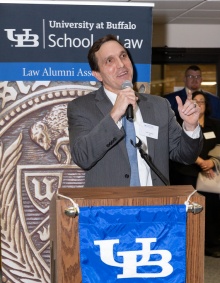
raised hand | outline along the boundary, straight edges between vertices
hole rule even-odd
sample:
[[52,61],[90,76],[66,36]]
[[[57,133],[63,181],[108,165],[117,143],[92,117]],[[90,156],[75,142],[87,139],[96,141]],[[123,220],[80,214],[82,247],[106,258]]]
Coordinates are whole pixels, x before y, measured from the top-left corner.
[[181,118],[184,122],[184,125],[187,131],[192,131],[198,126],[199,122],[200,108],[192,99],[192,92],[188,93],[186,102],[183,104],[181,99],[178,95],[176,98],[176,102],[177,100],[179,114]]

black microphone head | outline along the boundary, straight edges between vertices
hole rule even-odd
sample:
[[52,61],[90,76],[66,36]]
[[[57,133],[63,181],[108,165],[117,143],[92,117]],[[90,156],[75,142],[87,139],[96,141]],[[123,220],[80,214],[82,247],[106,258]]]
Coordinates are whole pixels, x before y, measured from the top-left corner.
[[122,89],[124,89],[128,87],[134,88],[133,87],[133,85],[131,81],[127,80],[123,82],[122,85]]

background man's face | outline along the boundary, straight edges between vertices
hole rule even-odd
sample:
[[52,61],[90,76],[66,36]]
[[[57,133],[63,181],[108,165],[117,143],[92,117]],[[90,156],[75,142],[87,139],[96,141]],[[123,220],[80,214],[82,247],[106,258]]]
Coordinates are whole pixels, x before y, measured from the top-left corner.
[[184,79],[185,85],[188,88],[193,92],[200,89],[202,80],[201,73],[200,71],[188,70]]

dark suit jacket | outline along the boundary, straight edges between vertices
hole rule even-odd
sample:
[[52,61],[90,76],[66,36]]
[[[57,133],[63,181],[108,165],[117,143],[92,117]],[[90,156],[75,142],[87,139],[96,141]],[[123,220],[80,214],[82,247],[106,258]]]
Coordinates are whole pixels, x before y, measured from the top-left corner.
[[[182,100],[183,103],[185,103],[187,97],[186,90],[185,88],[184,88],[180,90],[166,95],[164,97],[170,102],[171,106],[171,107],[174,111],[178,120],[180,120],[179,111],[178,113],[178,108],[176,100],[176,96],[179,96]],[[211,109],[211,113],[210,117],[220,120],[220,98],[208,92],[204,92],[206,95],[208,100],[208,104],[209,104]]]
[[[74,162],[86,171],[85,187],[114,186],[129,186],[130,178],[130,167],[124,139],[125,133],[123,128],[119,129],[111,117],[110,113],[112,105],[102,86],[101,88],[86,95],[78,98],[69,103],[67,113],[68,117],[70,145],[72,157]],[[170,105],[166,99],[160,97],[147,94],[137,94],[139,98],[139,106],[144,122],[154,125],[159,126],[159,132],[158,139],[147,138],[148,150],[153,162],[166,178],[169,179],[169,157],[179,162],[193,163],[199,155],[202,143],[202,136],[198,139],[192,139],[186,135],[176,120],[174,113],[171,109]],[[159,186],[164,185],[155,173],[151,171],[153,184],[155,186]]]

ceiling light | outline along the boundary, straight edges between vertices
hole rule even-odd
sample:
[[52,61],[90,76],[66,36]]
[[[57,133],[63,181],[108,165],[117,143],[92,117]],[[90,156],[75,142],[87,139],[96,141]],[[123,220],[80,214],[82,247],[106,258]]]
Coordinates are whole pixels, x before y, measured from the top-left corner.
[[[211,86],[216,85],[216,82],[202,82],[201,85]],[[216,1],[217,0],[215,0],[215,1]]]

